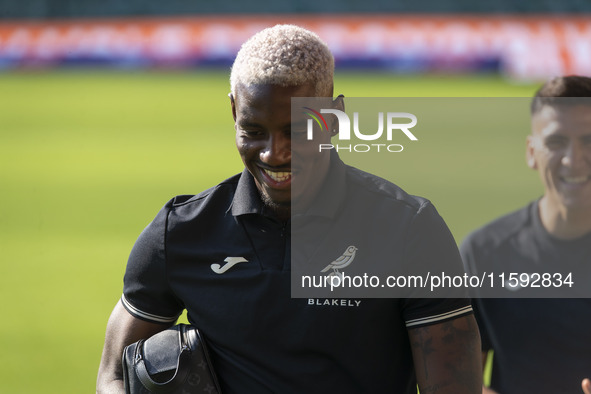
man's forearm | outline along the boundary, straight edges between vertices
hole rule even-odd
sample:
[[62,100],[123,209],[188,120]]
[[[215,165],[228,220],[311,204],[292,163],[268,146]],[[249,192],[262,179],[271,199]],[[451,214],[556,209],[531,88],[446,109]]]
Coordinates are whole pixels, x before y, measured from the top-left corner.
[[421,394],[433,393],[444,394],[480,394],[482,390],[482,375],[480,337],[477,325],[473,316],[469,315],[438,324],[409,330],[409,333],[417,377]]
[[123,380],[112,380],[104,382],[97,382],[97,386],[96,391],[97,394],[125,394],[124,384]]

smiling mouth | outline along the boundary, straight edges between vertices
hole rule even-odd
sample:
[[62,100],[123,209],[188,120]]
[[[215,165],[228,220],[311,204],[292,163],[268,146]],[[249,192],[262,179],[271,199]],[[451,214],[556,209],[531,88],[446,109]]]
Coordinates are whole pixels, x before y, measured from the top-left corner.
[[582,184],[590,180],[591,176],[563,176],[559,178],[564,182],[568,184]]
[[273,181],[278,182],[285,182],[291,179],[292,174],[291,171],[272,171],[267,169],[263,169],[263,170]]

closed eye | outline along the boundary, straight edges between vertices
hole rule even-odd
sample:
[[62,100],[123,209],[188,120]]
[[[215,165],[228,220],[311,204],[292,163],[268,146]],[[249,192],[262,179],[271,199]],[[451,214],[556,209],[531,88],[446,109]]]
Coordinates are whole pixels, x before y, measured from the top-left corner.
[[552,150],[556,150],[564,148],[568,143],[568,142],[567,138],[558,136],[553,136],[555,137],[549,137],[544,140],[544,144],[548,149]]
[[248,137],[254,138],[257,137],[261,137],[265,135],[265,132],[261,130],[251,130],[241,129],[242,134]]
[[247,123],[243,123],[238,125],[239,129],[241,132],[243,136],[250,137],[250,138],[261,137],[265,135],[265,130],[258,125],[256,124]]
[[293,122],[291,126],[290,131],[292,138],[305,138],[307,135],[307,123],[305,122]]

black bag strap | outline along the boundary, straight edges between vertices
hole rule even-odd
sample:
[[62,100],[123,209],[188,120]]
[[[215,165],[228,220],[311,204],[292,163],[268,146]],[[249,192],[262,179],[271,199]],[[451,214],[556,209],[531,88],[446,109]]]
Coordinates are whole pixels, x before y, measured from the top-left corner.
[[161,383],[154,381],[149,374],[145,365],[143,347],[145,340],[140,340],[137,345],[134,357],[134,366],[137,376],[141,382],[150,392],[160,394],[166,394],[180,387],[185,381],[190,372],[191,354],[191,350],[185,340],[185,327],[181,325],[181,330],[178,331],[180,337],[181,351],[178,358],[177,364],[177,368],[174,375],[169,381]]
[[207,375],[206,379],[210,381],[213,386],[213,390],[207,392],[213,394],[221,394],[221,389],[215,373],[212,368],[212,364],[210,356],[207,348],[206,343],[199,330],[193,327],[190,329],[183,329],[183,331],[186,335],[185,340],[190,344],[192,344],[191,347],[196,346],[193,350],[197,353],[201,352],[206,366],[207,371]]

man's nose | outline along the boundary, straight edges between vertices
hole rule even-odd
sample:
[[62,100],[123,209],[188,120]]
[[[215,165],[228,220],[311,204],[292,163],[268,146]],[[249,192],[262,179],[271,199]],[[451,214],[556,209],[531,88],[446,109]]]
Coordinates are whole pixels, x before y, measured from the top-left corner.
[[265,146],[260,152],[260,160],[265,163],[271,166],[280,166],[290,162],[291,160],[291,139],[283,133],[271,133],[268,138]]
[[573,168],[575,168],[581,165],[585,159],[585,152],[578,142],[573,141],[567,147],[562,158],[562,165]]

